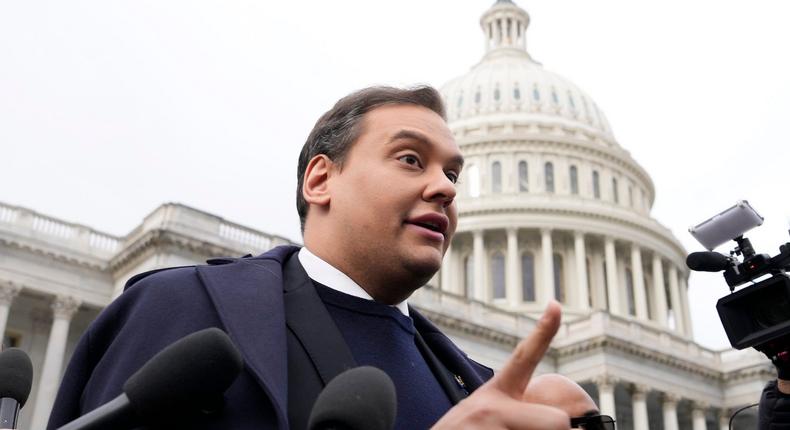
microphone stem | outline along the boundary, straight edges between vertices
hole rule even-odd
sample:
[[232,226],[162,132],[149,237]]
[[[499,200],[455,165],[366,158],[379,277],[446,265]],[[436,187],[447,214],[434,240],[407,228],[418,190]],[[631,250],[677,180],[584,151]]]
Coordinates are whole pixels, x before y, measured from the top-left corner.
[[109,402],[94,410],[63,426],[58,428],[58,430],[97,430],[120,429],[126,429],[134,427],[135,418],[128,397],[124,393]]
[[0,429],[16,429],[18,415],[20,408],[19,402],[15,399],[7,397],[0,398]]

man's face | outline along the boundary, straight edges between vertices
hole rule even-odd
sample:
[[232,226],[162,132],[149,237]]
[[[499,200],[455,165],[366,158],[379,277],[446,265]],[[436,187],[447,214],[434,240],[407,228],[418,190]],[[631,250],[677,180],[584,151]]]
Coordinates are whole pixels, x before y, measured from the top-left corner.
[[348,152],[338,173],[328,180],[331,193],[330,214],[343,228],[342,244],[338,244],[346,263],[352,266],[351,270],[364,269],[374,275],[392,276],[394,281],[404,276],[412,276],[425,283],[440,267],[443,255],[449,245],[457,224],[456,192],[455,183],[461,171],[463,158],[444,120],[436,113],[424,107],[412,105],[389,105],[374,109],[366,114],[362,122],[362,132]]

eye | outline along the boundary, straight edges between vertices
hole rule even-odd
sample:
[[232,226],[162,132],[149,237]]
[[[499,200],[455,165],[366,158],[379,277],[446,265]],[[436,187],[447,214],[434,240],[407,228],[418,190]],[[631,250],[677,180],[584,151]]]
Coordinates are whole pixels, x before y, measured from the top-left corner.
[[397,159],[409,165],[413,166],[422,167],[419,159],[415,155],[411,154],[401,156]]
[[459,177],[458,179],[458,174],[452,171],[449,171],[445,173],[447,177],[453,184],[457,184]]

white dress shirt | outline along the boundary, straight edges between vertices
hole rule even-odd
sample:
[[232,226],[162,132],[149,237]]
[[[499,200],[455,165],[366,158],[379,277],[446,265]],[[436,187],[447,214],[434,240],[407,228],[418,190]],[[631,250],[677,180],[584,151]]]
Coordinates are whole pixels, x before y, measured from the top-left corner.
[[[368,300],[375,300],[367,292],[348,276],[308,250],[306,246],[301,248],[298,254],[299,260],[309,277],[315,281],[337,291],[350,295]],[[406,300],[393,306],[406,316],[409,316],[407,301]]]

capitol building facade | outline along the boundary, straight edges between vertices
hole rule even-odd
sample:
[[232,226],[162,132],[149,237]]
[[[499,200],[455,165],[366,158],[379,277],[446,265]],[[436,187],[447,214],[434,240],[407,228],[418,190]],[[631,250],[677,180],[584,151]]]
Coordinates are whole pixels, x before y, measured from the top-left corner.
[[[471,70],[440,88],[447,106],[449,125],[467,161],[458,197],[459,226],[440,273],[409,300],[475,359],[496,369],[501,367],[518,341],[530,332],[548,300],[555,299],[563,305],[563,323],[538,372],[559,372],[580,383],[598,403],[603,413],[615,416],[619,430],[727,429],[730,415],[739,408],[757,402],[764,383],[776,376],[770,363],[756,351],[710,350],[694,343],[689,310],[685,250],[670,231],[649,215],[656,192],[650,176],[617,141],[603,112],[589,96],[569,80],[545,69],[528,54],[526,41],[530,15],[513,2],[500,0],[481,16],[485,55]],[[20,428],[44,429],[64,366],[82,332],[134,274],[161,267],[198,264],[211,257],[259,253],[289,241],[180,204],[163,203],[126,236],[118,237],[21,207],[0,203],[0,328],[4,346],[22,347],[34,360],[34,389],[23,412]],[[735,419],[735,429],[756,428],[754,408]]]

